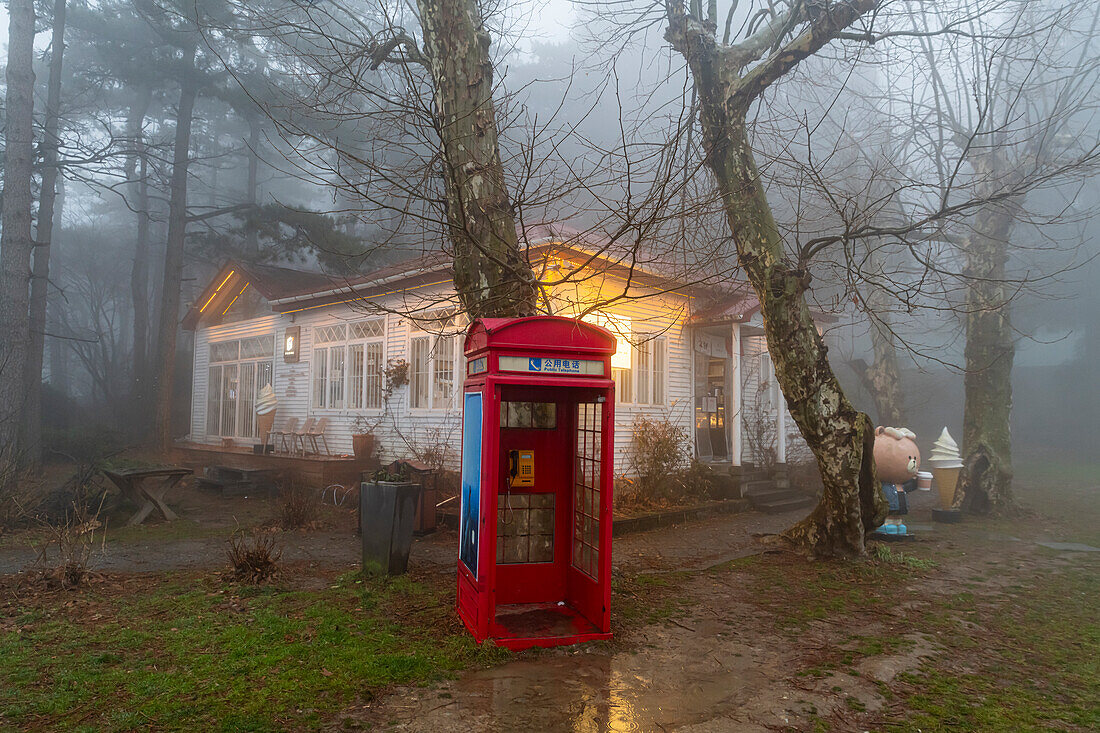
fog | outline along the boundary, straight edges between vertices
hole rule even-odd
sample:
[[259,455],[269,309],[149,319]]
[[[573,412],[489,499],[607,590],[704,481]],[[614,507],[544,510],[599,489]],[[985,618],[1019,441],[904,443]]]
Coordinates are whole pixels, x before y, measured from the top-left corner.
[[[131,442],[146,434],[156,353],[181,83],[197,87],[190,140],[180,317],[230,257],[351,277],[447,248],[430,85],[423,68],[405,60],[365,63],[362,56],[397,27],[419,39],[415,15],[405,4],[229,3],[95,2],[69,3],[59,113],[59,196],[54,217],[43,372],[46,435],[91,425]],[[1015,8],[996,4],[985,10],[990,43],[901,39],[862,47],[827,47],[760,100],[752,144],[792,258],[818,237],[838,240],[808,261],[814,306],[825,317],[833,366],[857,406],[879,419],[853,364],[872,362],[870,329],[887,318],[897,341],[906,419],[921,436],[963,423],[965,248],[952,243],[972,230],[978,179],[944,141],[960,132],[930,113],[957,105],[961,122],[976,84],[1009,110],[995,128],[1009,152],[1000,164],[1026,175],[1013,199],[1018,215],[1011,235],[1008,276],[1015,343],[1013,441],[1020,454],[1053,450],[1087,451],[1100,400],[1095,365],[1100,357],[1097,186],[1095,175],[1097,55],[1087,3],[1034,3],[1016,22],[1015,46],[1005,40],[1003,22]],[[739,281],[735,249],[706,169],[688,70],[667,44],[656,5],[488,4],[504,164],[522,221],[577,232],[578,240],[609,239],[634,262],[682,276],[691,271],[719,297]],[[192,355],[189,331],[180,331],[175,349],[174,432],[187,433]],[[50,13],[43,14],[36,39],[35,130],[42,136],[51,57]],[[906,232],[866,238],[858,227],[903,217],[928,222]],[[880,21],[905,30],[919,13],[899,2]],[[1002,63],[1002,50],[1031,74],[1000,67],[983,77],[982,54]],[[754,23],[752,3],[730,14],[732,27]],[[878,271],[869,270],[860,248],[878,252]],[[975,135],[971,147],[992,147],[994,134]],[[1040,164],[1028,142],[1047,137]],[[181,70],[191,46],[197,49],[192,68]],[[962,18],[945,9],[943,18],[961,28]],[[1012,106],[1013,96],[1034,95],[1026,105]]]

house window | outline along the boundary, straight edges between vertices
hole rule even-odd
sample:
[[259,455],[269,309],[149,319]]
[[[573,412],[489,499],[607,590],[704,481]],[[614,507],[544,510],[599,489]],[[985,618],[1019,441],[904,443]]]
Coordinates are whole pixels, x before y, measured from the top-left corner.
[[[457,335],[446,331],[463,326],[465,319],[451,308],[429,313],[412,322],[413,334],[410,340],[409,391],[409,404],[411,408],[440,410],[454,408],[456,378],[462,371],[459,351],[460,341]],[[436,329],[440,333],[429,333]]]
[[632,364],[635,378],[634,383],[635,390],[633,395],[635,404],[664,405],[666,401],[665,388],[667,357],[667,340],[662,336],[657,337],[638,334],[638,342],[633,349]]
[[384,350],[385,320],[378,318],[350,323],[315,328],[312,367],[312,406],[316,409],[380,409],[382,405],[382,359]]
[[210,343],[207,389],[207,434],[211,436],[245,438],[256,437],[255,401],[262,387],[272,384],[274,344],[274,333],[236,340]]
[[445,335],[438,336],[424,335],[412,337],[410,344],[410,407],[417,409],[446,409],[453,406],[455,387],[457,336]]
[[633,369],[612,368],[612,378],[616,385],[616,402],[628,404],[633,402]]

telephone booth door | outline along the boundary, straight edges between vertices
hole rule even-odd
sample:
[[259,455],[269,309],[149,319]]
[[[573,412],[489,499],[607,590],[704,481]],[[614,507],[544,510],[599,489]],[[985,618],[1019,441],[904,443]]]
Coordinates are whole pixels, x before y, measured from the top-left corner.
[[614,393],[609,361],[615,339],[603,329],[560,317],[478,321],[472,325],[467,339],[468,371],[464,395],[462,493],[457,611],[479,642],[489,637],[509,648],[556,645],[610,637],[611,497]]

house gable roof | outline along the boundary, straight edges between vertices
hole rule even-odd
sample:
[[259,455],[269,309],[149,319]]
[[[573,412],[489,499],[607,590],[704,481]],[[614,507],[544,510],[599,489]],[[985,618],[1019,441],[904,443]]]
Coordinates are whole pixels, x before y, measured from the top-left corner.
[[[242,285],[248,283],[269,302],[273,312],[287,313],[367,299],[385,294],[450,283],[453,258],[446,252],[432,252],[418,258],[382,268],[363,275],[341,277],[276,266],[229,261],[192,305],[182,321],[185,328],[194,330],[209,312],[220,313],[233,296],[243,291]],[[527,249],[528,255],[548,262],[552,260],[567,264],[563,269],[569,273],[580,271],[604,274],[626,280],[636,286],[651,288],[661,292],[700,296],[708,303],[724,294],[715,292],[715,287],[660,272],[661,266],[657,261],[639,264],[633,259],[618,259],[607,245],[581,245],[559,241],[570,232],[554,232],[544,226],[528,230],[529,241],[534,233],[544,235]],[[718,304],[744,298],[744,289],[739,289]],[[716,320],[731,320],[715,311]],[[716,305],[705,308],[707,312],[716,309]]]
[[250,286],[269,302],[325,287],[332,287],[336,280],[326,275],[276,266],[253,264],[230,260],[222,267],[185,314],[182,324],[187,330],[195,330],[203,319],[215,314],[224,314],[236,299]]

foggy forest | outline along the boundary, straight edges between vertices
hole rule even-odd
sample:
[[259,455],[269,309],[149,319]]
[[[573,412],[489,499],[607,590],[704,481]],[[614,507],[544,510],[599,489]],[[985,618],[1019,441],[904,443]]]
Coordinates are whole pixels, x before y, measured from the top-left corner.
[[[0,658],[0,728],[288,730],[403,725],[405,730],[673,730],[710,720],[713,730],[1089,730],[1100,725],[1096,671],[1097,432],[1100,398],[1100,4],[1086,0],[415,0],[7,0],[0,170]],[[537,504],[506,436],[538,433],[542,400],[559,432],[593,430],[566,398],[496,386],[495,439],[468,453],[479,325],[558,315],[616,339],[600,366],[605,464],[563,437],[573,455],[551,460],[549,438],[530,466],[541,477],[575,470],[554,504]],[[570,657],[528,655],[528,639],[494,615],[480,627],[463,592],[517,599],[539,584],[573,594],[579,567],[603,596],[601,621],[577,597],[550,598],[579,619],[563,639],[601,644],[581,662],[586,693],[570,682]],[[373,511],[367,487],[405,481],[422,491],[399,572],[368,573]],[[494,586],[535,561],[538,535],[563,573],[510,591]],[[471,465],[509,472],[495,489],[467,491]],[[895,480],[883,436],[913,443]],[[40,649],[64,643],[73,665],[42,661]],[[699,631],[712,622],[733,625],[735,638]],[[401,684],[420,689],[407,703],[386,695]],[[514,670],[513,687],[491,684],[494,669]],[[980,647],[970,668],[958,661],[967,644]],[[524,560],[507,558],[522,530]],[[202,649],[233,665],[216,671]],[[147,674],[160,655],[171,672]]]

